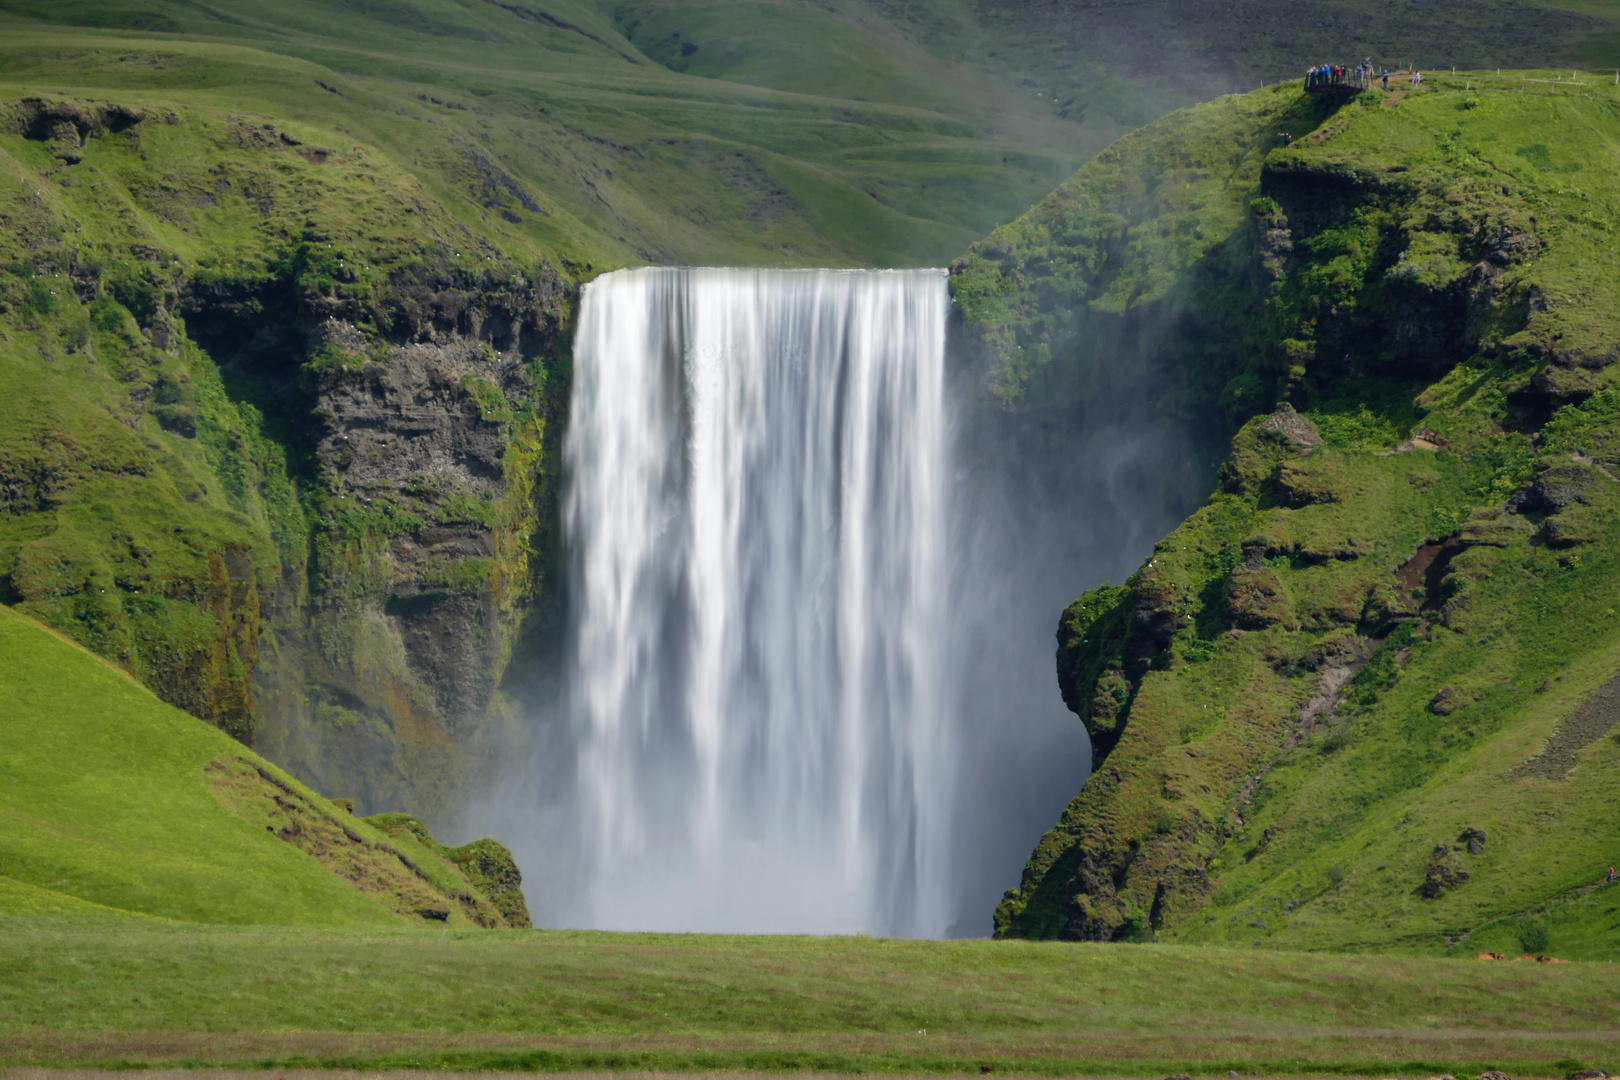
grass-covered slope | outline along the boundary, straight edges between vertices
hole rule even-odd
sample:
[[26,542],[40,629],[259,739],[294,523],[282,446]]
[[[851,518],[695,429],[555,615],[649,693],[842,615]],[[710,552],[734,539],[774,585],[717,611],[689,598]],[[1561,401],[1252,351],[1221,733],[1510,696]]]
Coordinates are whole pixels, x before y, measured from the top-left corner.
[[0,912],[13,915],[139,915],[194,922],[383,925],[424,919],[464,926],[528,925],[520,895],[503,910],[453,862],[457,852],[387,834],[308,790],[222,732],[156,699],[124,673],[23,615],[0,607]]
[[769,265],[916,265],[942,262],[998,223],[1009,220],[1111,140],[1178,105],[1296,74],[1307,63],[1375,56],[1382,63],[1442,67],[1553,64],[1574,53],[1601,64],[1617,24],[1612,10],[1571,11],[1513,0],[1442,0],[1398,12],[1375,0],[1275,0],[1242,6],[1165,0],[1125,5],[1074,5],[1031,0],[801,3],[795,0],[496,3],[491,0],[398,0],[370,6],[275,0],[246,5],[190,0],[11,0],[0,13],[0,82],[21,90],[101,96],[164,90],[187,101],[341,129],[409,171],[471,227],[492,230],[512,253],[607,268],[645,261]]
[[[1084,132],[1051,112],[1047,104],[961,64],[933,59],[892,26],[858,40],[826,13],[808,12],[786,42],[815,42],[835,32],[879,58],[872,94],[830,85],[785,89],[682,75],[640,52],[606,12],[578,0],[543,5],[417,0],[367,9],[296,0],[250,6],[72,0],[67,4],[10,4],[1,16],[0,81],[18,90],[102,96],[159,92],[186,102],[342,129],[412,174],[463,221],[526,261],[538,255],[597,270],[644,262],[774,265],[914,265],[940,262],[999,221],[1010,219],[1126,125],[1099,117]],[[746,12],[726,28],[735,40],[755,27],[784,29],[766,12]],[[927,90],[901,92],[916,72],[930,68]]]
[[1610,826],[1620,802],[1617,587],[1620,583],[1620,409],[1611,386],[1620,340],[1614,321],[1620,108],[1611,82],[1530,74],[1447,77],[1418,94],[1368,93],[1334,111],[1284,88],[1174,116],[1118,145],[1020,222],[996,233],[958,266],[956,289],[990,389],[1010,408],[1084,393],[1114,365],[1160,365],[1167,411],[1215,401],[1240,428],[1212,499],[1163,542],[1129,582],[1088,592],[1063,615],[1057,670],[1066,700],[1091,732],[1096,769],[996,914],[999,934],[1200,941],[1320,948],[1390,948],[1612,957],[1620,950],[1620,890],[1598,884],[1620,853]]

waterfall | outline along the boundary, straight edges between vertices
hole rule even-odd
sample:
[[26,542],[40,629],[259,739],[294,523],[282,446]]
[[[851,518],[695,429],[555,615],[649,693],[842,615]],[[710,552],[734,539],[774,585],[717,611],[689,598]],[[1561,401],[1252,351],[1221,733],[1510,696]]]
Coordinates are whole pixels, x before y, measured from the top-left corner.
[[948,684],[947,448],[943,367],[948,295],[943,271],[787,271],[647,269],[609,273],[586,287],[579,315],[563,526],[572,561],[568,709],[575,755],[571,815],[577,865],[573,902],[553,922],[618,929],[944,934],[950,915],[948,847],[956,757]]

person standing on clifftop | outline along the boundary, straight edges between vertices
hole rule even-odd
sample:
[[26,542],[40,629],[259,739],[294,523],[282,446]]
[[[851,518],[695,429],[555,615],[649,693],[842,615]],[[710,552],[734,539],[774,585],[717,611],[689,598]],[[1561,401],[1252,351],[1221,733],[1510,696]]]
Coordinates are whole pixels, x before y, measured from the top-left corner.
[[1383,88],[1386,92],[1389,88],[1389,72],[1387,68],[1383,71],[1382,78]]

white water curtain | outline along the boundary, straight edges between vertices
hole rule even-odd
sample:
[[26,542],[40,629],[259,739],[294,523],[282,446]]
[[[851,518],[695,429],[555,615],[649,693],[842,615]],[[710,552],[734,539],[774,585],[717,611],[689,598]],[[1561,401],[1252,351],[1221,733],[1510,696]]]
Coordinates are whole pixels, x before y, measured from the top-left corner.
[[947,451],[943,375],[947,290],[944,272],[645,269],[610,273],[585,288],[576,345],[564,526],[573,560],[570,703],[576,756],[572,814],[582,877],[561,923],[619,929],[943,934],[948,916],[947,846],[955,757],[946,681]]

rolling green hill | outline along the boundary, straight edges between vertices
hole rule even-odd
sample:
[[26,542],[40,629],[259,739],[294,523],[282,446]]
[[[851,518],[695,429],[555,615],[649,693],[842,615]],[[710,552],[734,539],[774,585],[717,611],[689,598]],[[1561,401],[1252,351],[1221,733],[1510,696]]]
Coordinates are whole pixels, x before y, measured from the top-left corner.
[[1318,948],[1620,956],[1620,888],[1601,883],[1620,851],[1613,824],[1620,794],[1619,624],[1615,616],[1620,544],[1615,302],[1620,102],[1613,80],[1538,72],[1433,78],[1420,93],[1369,91],[1338,106],[1284,87],[1174,115],[1119,143],[1019,222],[996,232],[956,266],[955,290],[979,349],[986,393],[1008,408],[1035,410],[1098,391],[1117,364],[1159,366],[1164,410],[1219,408],[1240,425],[1216,492],[1124,584],[1091,590],[1067,610],[1058,631],[1058,673],[1066,701],[1090,731],[1096,769],[996,913],[1000,934]]
[[482,868],[500,851],[439,849],[425,832],[412,833],[396,820],[362,821],[305,788],[222,732],[160,701],[123,672],[22,615],[0,608],[0,909],[9,915],[119,916],[202,922],[384,926],[424,920],[462,927],[528,925],[520,894],[498,888]]
[[143,93],[341,130],[411,172],[457,216],[514,255],[606,268],[642,262],[777,265],[919,265],[946,261],[997,224],[1011,219],[1113,139],[1179,105],[1297,75],[1304,64],[1374,54],[1381,64],[1482,67],[1605,62],[1620,19],[1613,5],[1589,4],[1577,12],[1507,0],[1447,0],[1396,13],[1368,0],[1223,5],[1157,0],[1129,5],[1048,3],[1044,0],[911,0],[809,4],[791,0],[497,3],[492,0],[414,0],[334,5],[305,0],[239,5],[153,0],[11,0],[0,6],[0,86],[90,96]]
[[[461,220],[525,262],[543,252],[556,263],[607,268],[646,261],[854,265],[938,263],[1001,220],[1014,216],[1127,126],[1115,120],[1080,133],[1037,101],[959,64],[945,66],[889,30],[875,40],[810,12],[804,32],[812,43],[835,29],[847,38],[830,46],[848,66],[871,72],[873,94],[834,94],[681,76],[641,53],[609,19],[577,0],[542,7],[431,0],[362,9],[285,0],[248,9],[159,2],[146,12],[114,4],[8,5],[0,80],[18,89],[87,95],[163,93],[163,98],[320,125],[376,147],[389,162],[412,173]],[[824,90],[829,73],[812,55],[797,62]]]

